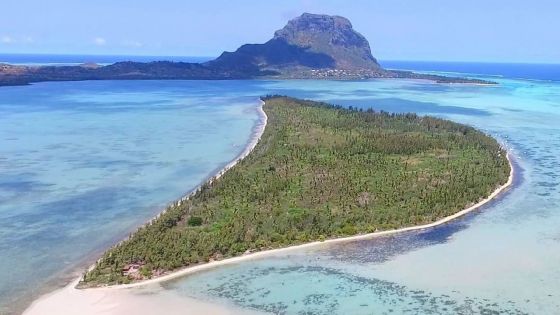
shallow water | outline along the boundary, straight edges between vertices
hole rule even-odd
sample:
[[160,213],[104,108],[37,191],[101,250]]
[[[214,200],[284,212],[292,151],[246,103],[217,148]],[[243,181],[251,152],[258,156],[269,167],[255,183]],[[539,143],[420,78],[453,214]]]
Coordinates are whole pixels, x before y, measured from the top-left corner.
[[24,87],[0,88],[0,250],[0,304],[10,311],[13,299],[30,297],[49,280],[62,280],[61,269],[74,270],[85,267],[100,251],[158,212],[159,207],[189,190],[240,153],[258,117],[255,111],[257,95],[273,93],[324,100],[344,105],[442,116],[476,126],[503,140],[512,151],[518,173],[512,190],[476,213],[437,228],[389,237],[318,248],[216,269],[166,283],[163,288],[190,297],[281,314],[382,314],[399,313],[442,314],[495,312],[512,313],[560,313],[560,250],[559,157],[560,83],[501,79],[497,87],[441,85],[415,81],[389,80],[351,82],[325,81],[147,81],[42,83]]
[[[243,93],[238,95],[235,82],[214,83],[208,82],[159,82],[155,81],[117,82],[90,82],[41,83],[23,87],[0,87],[0,313],[11,312],[44,290],[46,285],[63,283],[65,273],[84,270],[104,248],[123,238],[136,227],[155,215],[164,205],[186,193],[242,152],[258,118],[256,112],[257,98]],[[225,102],[219,90],[231,91]]]
[[294,252],[290,257],[278,256],[201,273],[167,283],[165,287],[185,295],[222,303],[232,303],[249,308],[280,314],[472,314],[485,313],[522,314],[560,314],[560,208],[558,187],[560,172],[560,108],[560,84],[549,82],[509,80],[502,79],[498,87],[447,86],[405,81],[341,82],[272,82],[264,85],[281,93],[361,107],[371,107],[391,111],[413,111],[445,117],[476,126],[504,141],[510,149],[516,163],[516,181],[513,189],[482,209],[461,219],[439,227],[390,237],[326,246],[312,250]]

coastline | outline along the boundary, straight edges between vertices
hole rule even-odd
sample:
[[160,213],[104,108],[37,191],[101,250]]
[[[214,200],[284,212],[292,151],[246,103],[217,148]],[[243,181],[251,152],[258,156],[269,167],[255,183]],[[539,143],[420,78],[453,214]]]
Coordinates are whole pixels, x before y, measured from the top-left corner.
[[256,315],[260,313],[230,305],[225,306],[196,299],[191,297],[180,295],[174,292],[165,291],[158,287],[143,289],[139,289],[133,293],[128,290],[99,290],[95,291],[75,289],[80,277],[65,287],[44,295],[29,306],[22,314],[31,315],[73,315],[77,314],[84,315],[126,315],[130,314],[145,315],[161,314],[194,315],[204,314],[225,315]]
[[[259,104],[256,109],[258,114],[258,120],[253,128],[251,132],[251,136],[243,151],[227,164],[212,175],[203,180],[202,182],[179,198],[168,204],[157,214],[141,226],[149,224],[163,214],[170,206],[179,205],[190,198],[206,183],[210,183],[218,179],[243,159],[250,153],[251,153],[258,143],[267,125],[268,117],[263,109],[265,102],[258,98]],[[37,298],[24,310],[22,314],[26,314],[30,312],[33,314],[48,314],[55,313],[60,314],[60,309],[56,308],[56,311],[49,311],[45,312],[36,310],[35,306],[38,302],[43,301],[53,296],[57,296],[64,292],[64,296],[74,296],[79,295],[74,291],[84,291],[86,290],[76,288],[83,275],[81,271],[79,276],[64,286],[42,295]],[[218,310],[213,310],[212,314],[235,314],[230,312],[218,312]],[[128,237],[114,244],[116,245],[128,239]],[[87,268],[91,268],[95,265],[93,264]],[[128,309],[123,315],[129,313]],[[104,288],[111,288],[109,287],[101,287]],[[50,305],[47,300],[47,305]],[[44,308],[40,307],[41,311]],[[86,312],[84,314],[91,314]]]
[[[171,206],[179,206],[183,202],[188,200],[205,184],[209,184],[223,176],[227,171],[233,167],[251,153],[258,143],[267,125],[268,117],[263,109],[265,102],[259,99],[260,104],[257,108],[257,112],[259,116],[259,120],[253,129],[249,141],[242,152],[222,168],[213,175],[208,177],[195,187],[178,199],[168,204],[165,208],[144,224],[142,226],[149,224],[161,216]],[[127,239],[127,238],[117,243],[116,245]]]
[[[474,211],[487,203],[511,186],[514,176],[514,167],[509,153],[506,148],[506,155],[510,168],[510,172],[507,182],[495,189],[490,195],[476,203],[456,213],[431,223],[391,230],[382,231],[346,237],[336,238],[312,242],[280,248],[261,251],[239,256],[188,267],[155,278],[133,283],[94,288],[79,289],[75,288],[81,278],[77,279],[65,287],[42,296],[36,300],[25,310],[23,314],[42,314],[49,313],[66,314],[70,306],[75,307],[75,310],[83,310],[83,306],[88,305],[98,310],[83,314],[93,314],[106,313],[107,298],[110,304],[124,304],[114,301],[120,289],[132,289],[159,283],[188,275],[194,273],[219,267],[290,251],[300,249],[323,245],[347,242],[372,238],[411,231],[426,229],[441,225]],[[262,108],[266,103],[260,100],[261,104],[257,109],[259,113],[260,120],[253,131],[252,138],[241,154],[229,163],[214,176],[209,178],[205,183],[218,179],[227,171],[252,152],[258,143],[265,129],[268,117]],[[212,309],[215,305],[208,303],[207,308],[202,307],[207,312],[218,314],[233,314],[231,309],[223,310]],[[188,198],[200,188],[201,184],[189,193],[172,204],[179,204]],[[64,301],[79,296],[80,303],[69,303],[72,305],[65,305]],[[191,303],[206,304],[196,300]],[[106,308],[99,308],[104,304]],[[104,298],[105,304],[101,303]]]
[[159,277],[132,283],[93,288],[87,288],[81,290],[105,290],[124,289],[137,287],[167,281],[194,273],[215,268],[221,266],[264,257],[280,253],[317,246],[328,244],[334,244],[367,239],[411,231],[427,229],[441,225],[458,218],[478,209],[494,199],[512,185],[514,174],[514,167],[508,151],[506,155],[510,168],[510,173],[507,182],[494,190],[491,194],[475,204],[468,207],[456,213],[438,220],[432,223],[370,233],[338,238],[327,239],[323,241],[317,241],[280,248],[272,249],[250,253],[244,255],[206,263],[185,268],[163,275]]

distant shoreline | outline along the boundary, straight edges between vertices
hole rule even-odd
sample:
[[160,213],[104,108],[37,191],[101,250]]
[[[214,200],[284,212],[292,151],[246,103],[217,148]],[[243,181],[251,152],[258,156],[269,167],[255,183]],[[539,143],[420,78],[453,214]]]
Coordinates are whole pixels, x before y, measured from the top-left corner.
[[493,86],[499,83],[475,78],[450,76],[417,72],[405,70],[365,69],[346,69],[326,68],[286,71],[281,72],[275,71],[242,72],[228,71],[210,66],[206,63],[196,63],[165,61],[141,62],[122,61],[106,65],[91,63],[72,65],[19,65],[0,63],[0,86],[23,86],[41,82],[103,81],[108,80],[244,80],[338,80],[345,81],[379,79],[418,79],[427,80],[437,84],[472,84]]

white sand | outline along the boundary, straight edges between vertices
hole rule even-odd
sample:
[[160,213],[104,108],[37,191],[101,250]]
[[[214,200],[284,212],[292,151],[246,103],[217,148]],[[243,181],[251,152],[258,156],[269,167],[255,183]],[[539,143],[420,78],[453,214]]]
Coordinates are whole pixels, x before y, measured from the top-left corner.
[[[157,278],[130,284],[80,290],[74,288],[79,279],[62,289],[42,297],[34,302],[24,313],[28,315],[41,314],[55,314],[59,315],[72,314],[138,314],[142,315],[155,314],[235,314],[235,309],[221,307],[189,298],[175,296],[168,292],[163,292],[152,298],[148,295],[130,294],[129,290],[155,284],[201,271],[285,252],[316,246],[366,239],[409,231],[427,229],[451,221],[477,209],[494,198],[510,186],[513,182],[514,170],[508,153],[507,158],[510,165],[510,172],[508,180],[505,184],[499,187],[487,197],[479,202],[461,211],[432,223],[421,225],[354,236],[317,241],[278,249],[267,250],[236,257],[185,268]],[[219,178],[226,171],[237,164],[239,160],[245,157],[254,149],[261,137],[268,118],[260,106],[259,110],[264,119],[262,125],[258,127],[252,140],[242,154],[234,161],[228,164],[215,178]],[[162,303],[165,299],[174,299],[173,303]]]
[[139,315],[151,315],[155,314],[170,315],[195,315],[206,314],[221,315],[258,314],[255,312],[242,310],[232,306],[222,306],[205,302],[177,294],[172,291],[155,288],[150,289],[104,290],[81,290],[75,289],[76,281],[66,287],[44,296],[32,304],[23,314],[30,315],[120,315],[128,315],[132,314]]

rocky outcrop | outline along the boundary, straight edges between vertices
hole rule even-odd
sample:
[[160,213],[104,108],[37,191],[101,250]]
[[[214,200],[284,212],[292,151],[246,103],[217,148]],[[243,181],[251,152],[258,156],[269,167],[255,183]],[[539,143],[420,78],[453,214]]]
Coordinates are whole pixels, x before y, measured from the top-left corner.
[[211,67],[244,69],[246,71],[267,71],[287,74],[292,71],[300,71],[312,69],[366,70],[381,70],[380,66],[372,55],[368,41],[360,34],[353,29],[350,21],[342,17],[304,13],[304,14],[292,20],[283,28],[275,32],[274,37],[264,44],[254,44],[244,45],[234,52],[225,52],[217,59],[206,64]]
[[301,16],[289,21],[287,25],[282,29],[275,32],[274,39],[284,41],[288,44],[303,48],[307,51],[326,55],[332,58],[334,62],[333,68],[338,69],[379,69],[380,67],[376,60],[372,55],[370,47],[368,42],[364,36],[354,30],[349,20],[343,17],[304,13]]

